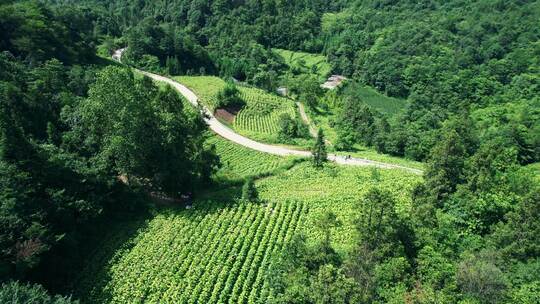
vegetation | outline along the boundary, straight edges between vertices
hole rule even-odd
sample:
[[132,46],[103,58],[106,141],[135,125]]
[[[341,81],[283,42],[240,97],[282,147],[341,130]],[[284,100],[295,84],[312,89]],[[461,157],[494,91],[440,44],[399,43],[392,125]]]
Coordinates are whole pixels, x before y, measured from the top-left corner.
[[[131,303],[154,302],[221,303],[537,303],[540,292],[539,206],[540,120],[540,31],[540,1],[475,0],[471,1],[338,0],[258,1],[186,0],[154,1],[49,0],[0,2],[0,248],[0,302],[34,301],[48,303]],[[246,149],[209,134],[202,120],[172,88],[154,85],[148,78],[136,76],[125,65],[174,76],[191,88],[212,111],[233,106],[231,127],[241,134],[262,141],[314,147],[313,163],[297,158],[283,158]],[[325,164],[326,148],[322,129],[334,148],[346,155],[362,155],[425,169],[421,176],[404,171]],[[321,131],[314,144],[305,138],[293,102],[302,102]],[[348,76],[348,85],[326,92],[320,86],[322,76],[329,72]],[[105,59],[116,49],[128,46],[122,65]],[[274,93],[277,86],[288,87],[288,99]]]
[[367,86],[352,82],[348,82],[344,88],[342,93],[343,95],[353,99],[357,102],[361,102],[366,104],[372,108],[388,116],[392,116],[398,114],[406,109],[407,105],[407,101],[406,100],[390,97],[380,93],[374,89]]
[[280,119],[282,115],[287,115],[290,117],[298,117],[294,105],[290,100],[273,95],[267,93],[261,90],[250,88],[242,88],[242,95],[246,103],[246,107],[241,110],[236,117],[233,126],[239,133],[260,140],[270,142],[279,142]]
[[245,105],[245,101],[240,97],[240,93],[238,89],[234,83],[230,82],[225,85],[225,87],[220,91],[219,91],[216,97],[217,103],[215,108],[223,108],[227,109],[232,108],[240,108]]
[[9,282],[7,283],[2,283],[0,290],[0,301],[3,303],[31,303],[54,304],[74,304],[79,302],[67,297],[63,297],[58,295],[50,296],[42,286],[38,285],[23,284],[16,282]]
[[[278,133],[280,129],[280,119],[281,115],[285,114],[295,118],[297,117],[295,106],[291,100],[274,95],[257,88],[241,86],[235,86],[239,93],[232,94],[234,100],[233,104],[237,104],[232,108],[241,108],[235,117],[231,127],[239,133],[259,141],[274,143],[296,143],[290,138],[279,137]],[[205,105],[214,110],[218,108],[225,107],[228,97],[223,96],[227,86],[231,87],[230,92],[233,92],[232,85],[216,77],[183,76],[174,78],[191,89],[199,96]],[[299,133],[298,135],[291,138],[306,138],[305,133]]]
[[242,191],[242,199],[248,201],[252,202],[256,202],[259,200],[258,193],[258,192],[255,186],[253,179],[249,178],[251,179],[247,179],[243,186]]
[[331,66],[327,62],[325,56],[319,54],[315,54],[303,52],[295,52],[287,50],[279,49],[274,49],[274,51],[280,55],[285,61],[291,70],[293,74],[298,74],[302,73],[309,74],[317,74],[321,79],[329,75],[331,71]]
[[216,154],[219,155],[222,166],[216,174],[217,179],[228,181],[238,181],[247,178],[254,178],[269,175],[277,171],[286,169],[292,166],[295,158],[285,158],[255,151],[227,141],[217,136],[212,136],[207,140],[207,144],[215,147]]
[[312,149],[313,161],[313,165],[318,168],[321,168],[323,165],[327,160],[327,154],[326,147],[324,139],[324,135],[322,129],[319,129],[317,136],[317,138],[315,144]]
[[[196,203],[194,209],[189,211],[163,210],[148,223],[147,227],[137,235],[131,248],[117,251],[98,273],[84,272],[78,285],[82,287],[89,286],[89,290],[82,290],[82,296],[87,301],[99,303],[144,301],[155,302],[188,302],[192,303],[241,302],[257,302],[268,294],[268,284],[265,278],[265,271],[269,267],[271,253],[281,251],[281,247],[291,238],[307,209],[304,204],[295,202],[271,203],[267,205],[248,203],[223,204],[208,201]],[[99,265],[102,255],[98,253],[90,265]]]
[[73,146],[80,144],[89,148],[80,150],[86,154],[95,154],[91,161],[114,170],[120,175],[124,175],[128,178],[143,179],[149,188],[172,195],[190,192],[202,183],[207,183],[219,161],[210,150],[203,150],[204,138],[201,133],[207,128],[200,115],[186,115],[183,110],[183,103],[177,92],[167,86],[162,92],[148,79],[136,80],[129,70],[109,66],[98,74],[95,82],[89,90],[89,98],[81,103],[74,111],[70,120],[79,122],[73,125],[73,133],[82,138],[81,134],[85,134],[84,144],[74,140],[68,143]]

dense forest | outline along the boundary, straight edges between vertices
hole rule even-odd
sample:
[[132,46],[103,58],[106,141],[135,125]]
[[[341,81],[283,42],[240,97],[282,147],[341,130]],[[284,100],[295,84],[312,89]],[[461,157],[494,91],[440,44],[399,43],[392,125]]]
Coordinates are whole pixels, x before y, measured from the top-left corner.
[[[317,221],[321,239],[314,240],[301,233],[296,234],[281,253],[273,257],[268,277],[271,302],[278,303],[540,303],[540,183],[538,167],[540,157],[540,1],[473,0],[423,0],[293,1],[259,0],[84,1],[72,0],[0,1],[0,228],[0,302],[76,303],[66,284],[81,268],[100,236],[119,218],[146,218],[152,212],[147,193],[178,196],[208,187],[222,164],[214,146],[206,144],[209,135],[203,119],[173,88],[158,86],[150,79],[133,72],[128,66],[168,75],[215,75],[274,92],[278,86],[288,86],[293,97],[307,104],[312,112],[330,108],[337,113],[331,124],[337,133],[336,150],[352,151],[362,144],[379,152],[425,162],[425,172],[411,193],[412,209],[406,217],[398,215],[395,206],[398,199],[381,187],[374,187],[359,197],[351,250],[341,255],[334,246],[335,231],[341,224],[335,213],[324,213]],[[319,87],[319,75],[304,65],[291,67],[274,49],[324,54],[333,73],[346,75],[350,80],[334,92],[326,93]],[[380,111],[364,102],[358,91],[365,85],[406,103],[404,110],[392,115]],[[302,124],[285,116],[280,136],[309,133]],[[320,130],[315,147],[314,166],[323,168],[326,155],[324,135]],[[253,179],[244,184],[244,201],[258,201]],[[120,65],[107,59],[116,49],[128,46]],[[238,94],[231,81],[219,99]],[[381,179],[374,169],[372,179]]]

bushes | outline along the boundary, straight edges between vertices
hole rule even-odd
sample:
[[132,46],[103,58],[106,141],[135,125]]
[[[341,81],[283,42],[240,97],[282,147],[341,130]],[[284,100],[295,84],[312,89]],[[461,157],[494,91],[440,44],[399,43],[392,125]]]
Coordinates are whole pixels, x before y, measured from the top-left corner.
[[305,138],[309,136],[309,132],[307,126],[302,123],[299,119],[293,119],[290,115],[286,113],[282,113],[279,117],[279,128],[278,135],[279,139],[286,142],[294,138]]
[[65,297],[57,295],[53,296],[49,295],[47,291],[40,285],[24,284],[13,281],[12,282],[2,283],[0,290],[0,303],[26,303],[31,304],[35,303],[44,304],[75,304],[80,302],[71,299],[71,297]]
[[240,92],[234,83],[228,82],[222,90],[218,92],[216,98],[217,102],[216,104],[216,108],[223,108],[227,109],[231,108],[238,109],[242,108],[245,104],[245,101],[240,97]]
[[254,183],[254,180],[250,178],[246,180],[243,186],[242,191],[242,199],[247,200],[245,201],[257,202],[259,199],[257,190]]

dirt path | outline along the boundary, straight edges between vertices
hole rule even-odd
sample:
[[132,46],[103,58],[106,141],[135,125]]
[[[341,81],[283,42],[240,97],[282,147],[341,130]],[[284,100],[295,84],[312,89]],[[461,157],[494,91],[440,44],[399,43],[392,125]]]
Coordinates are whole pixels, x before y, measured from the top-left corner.
[[305,111],[305,109],[302,103],[297,101],[296,104],[298,108],[301,118],[308,127],[309,129],[309,131],[312,137],[316,138],[317,136],[317,131],[313,125],[312,125],[310,120]]
[[[300,102],[296,102],[301,118],[308,127],[309,129],[310,135],[315,139],[318,135],[318,131],[312,123],[307,114],[304,105]],[[324,140],[326,145],[331,145],[331,143],[326,137]]]
[[[193,106],[197,107],[201,106],[201,112],[205,115],[205,120],[211,130],[222,137],[228,140],[248,148],[261,152],[282,156],[290,156],[311,157],[311,152],[307,151],[297,150],[274,145],[264,144],[253,140],[238,134],[216,119],[212,113],[205,107],[198,102],[198,98],[195,93],[183,85],[167,77],[151,73],[145,71],[137,70],[141,73],[157,81],[165,82],[173,87],[189,101]],[[334,154],[328,154],[328,160],[344,165],[367,166],[372,166],[387,169],[402,169],[417,174],[422,174],[422,170],[397,165],[358,158],[349,158]],[[113,58],[120,61],[122,53],[125,49],[120,49],[114,53]]]

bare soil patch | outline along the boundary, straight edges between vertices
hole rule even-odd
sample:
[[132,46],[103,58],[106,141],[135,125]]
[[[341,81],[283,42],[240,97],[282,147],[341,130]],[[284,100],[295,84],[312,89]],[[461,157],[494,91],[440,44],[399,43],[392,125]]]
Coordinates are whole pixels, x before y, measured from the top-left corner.
[[217,118],[222,120],[230,124],[232,124],[233,123],[235,118],[238,113],[242,108],[241,106],[233,106],[225,108],[220,108],[216,109],[214,114]]

